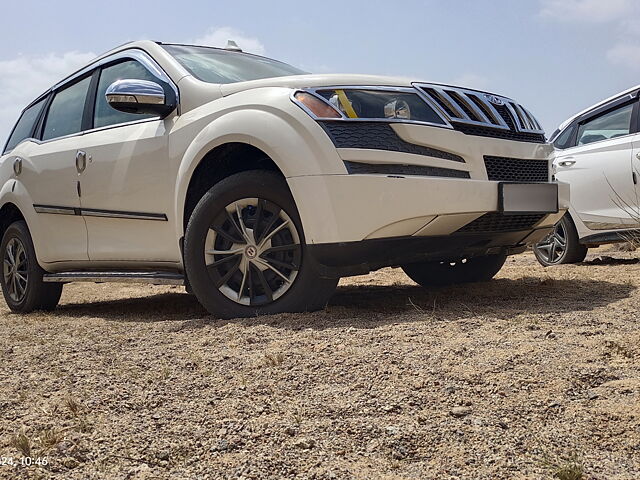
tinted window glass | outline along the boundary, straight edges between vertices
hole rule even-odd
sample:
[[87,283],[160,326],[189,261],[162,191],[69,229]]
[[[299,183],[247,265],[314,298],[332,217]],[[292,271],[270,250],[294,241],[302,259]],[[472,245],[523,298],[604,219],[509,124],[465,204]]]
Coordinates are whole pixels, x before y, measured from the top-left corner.
[[570,148],[568,147],[573,146],[571,141],[573,136],[574,129],[574,125],[572,125],[563,130],[553,143],[556,148],[561,149]]
[[106,101],[105,94],[108,87],[117,80],[128,79],[136,79],[153,81],[157,83],[157,78],[150,73],[145,67],[138,62],[130,60],[103,69],[100,75],[97,93],[94,120],[94,128],[134,121],[137,120],[154,117],[154,115],[146,114],[136,114],[121,112],[114,109]]
[[11,150],[22,141],[27,138],[31,137],[33,128],[44,105],[46,98],[45,98],[24,111],[17,123],[8,141],[5,151]]
[[618,108],[612,111],[581,124],[578,129],[578,145],[583,145],[595,142],[614,138],[630,134],[630,129],[633,104],[629,104]]
[[81,81],[56,93],[48,112],[43,133],[43,140],[51,139],[80,132],[82,127],[82,120],[85,101],[91,79],[90,76]]
[[206,47],[170,45],[162,46],[187,70],[198,79],[205,82],[226,84],[236,82],[284,76],[305,74],[305,72],[282,62],[254,55]]

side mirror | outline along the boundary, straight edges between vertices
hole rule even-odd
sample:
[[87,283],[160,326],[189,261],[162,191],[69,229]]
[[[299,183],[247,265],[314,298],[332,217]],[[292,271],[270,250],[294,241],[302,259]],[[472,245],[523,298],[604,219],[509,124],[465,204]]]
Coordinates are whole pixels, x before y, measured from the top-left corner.
[[164,117],[173,111],[176,107],[175,94],[167,95],[164,88],[157,83],[151,81],[134,79],[123,79],[112,83],[107,89],[105,95],[107,101],[110,106],[115,109],[126,113],[143,114],[152,114]]

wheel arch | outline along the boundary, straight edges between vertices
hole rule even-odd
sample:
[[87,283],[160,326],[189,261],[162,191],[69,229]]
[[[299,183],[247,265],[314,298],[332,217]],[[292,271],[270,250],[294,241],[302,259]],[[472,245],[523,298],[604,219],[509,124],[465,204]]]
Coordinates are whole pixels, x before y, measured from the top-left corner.
[[213,147],[210,151],[206,152],[193,171],[188,183],[183,203],[183,216],[181,224],[184,232],[191,214],[198,202],[206,192],[218,182],[234,174],[251,170],[264,170],[276,172],[285,179],[284,173],[270,156],[260,148],[246,142],[228,142]]
[[13,223],[17,221],[25,221],[26,224],[26,219],[19,207],[14,203],[10,201],[6,201],[0,208],[0,239],[3,237],[8,227]]

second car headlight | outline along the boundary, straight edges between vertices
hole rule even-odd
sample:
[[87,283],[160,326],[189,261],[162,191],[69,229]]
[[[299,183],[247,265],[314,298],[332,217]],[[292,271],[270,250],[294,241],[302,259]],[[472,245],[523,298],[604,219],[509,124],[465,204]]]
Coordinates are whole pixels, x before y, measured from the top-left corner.
[[294,101],[315,118],[321,120],[339,119],[346,120],[379,120],[420,122],[445,125],[445,121],[416,93],[412,93],[410,88],[402,89],[366,88],[343,87],[326,89],[320,88],[297,91],[293,96]]

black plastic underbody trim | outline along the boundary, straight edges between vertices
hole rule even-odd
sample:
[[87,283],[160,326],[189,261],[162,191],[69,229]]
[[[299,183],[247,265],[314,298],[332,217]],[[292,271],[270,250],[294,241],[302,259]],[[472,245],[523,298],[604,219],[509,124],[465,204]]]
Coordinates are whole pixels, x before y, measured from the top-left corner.
[[394,175],[426,176],[433,177],[470,178],[469,172],[458,170],[438,167],[417,165],[395,164],[374,164],[348,161],[344,161],[345,166],[349,174],[371,174]]
[[451,153],[425,146],[409,143],[399,137],[389,123],[380,122],[344,121],[318,121],[337,148],[352,148],[382,150],[414,154],[464,163],[465,161],[462,157]]
[[137,212],[108,210],[88,208],[79,208],[63,206],[60,206],[37,204],[32,205],[36,211],[41,210],[58,210],[66,212],[64,213],[51,211],[38,213],[59,214],[72,214],[78,216],[97,216],[107,218],[114,218],[131,219],[169,221],[166,214],[158,213]]
[[[503,252],[512,253],[520,251],[534,230],[530,228],[517,231],[494,233],[483,233],[455,234],[440,236],[418,237],[414,236],[374,239],[352,242],[317,244],[307,245],[307,250],[313,260],[328,276],[332,275],[345,276],[363,274],[380,268],[422,261],[442,261]],[[540,233],[540,239],[551,231],[551,227],[535,230]]]
[[632,230],[625,230],[613,232],[607,232],[598,234],[594,234],[580,239],[580,244],[587,245],[605,243],[615,243],[629,241],[630,238],[640,238],[640,229],[634,229]]

